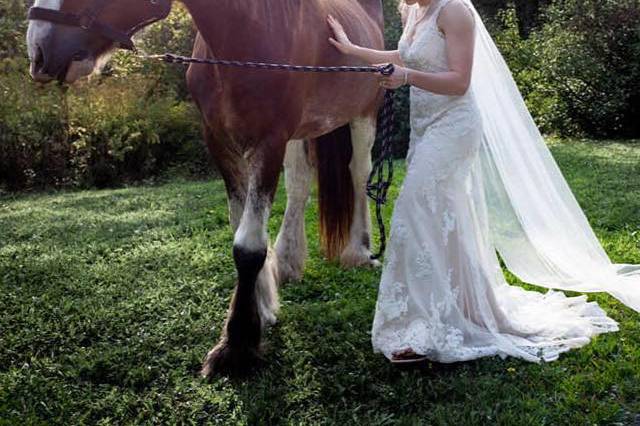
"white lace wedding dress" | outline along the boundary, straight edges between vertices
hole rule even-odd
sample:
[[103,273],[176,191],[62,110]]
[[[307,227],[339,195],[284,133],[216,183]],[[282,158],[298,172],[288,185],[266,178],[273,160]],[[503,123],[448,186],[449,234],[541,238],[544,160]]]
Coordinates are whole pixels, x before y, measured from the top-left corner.
[[[494,355],[518,357],[529,361],[554,360],[564,351],[587,344],[593,335],[618,330],[617,324],[594,302],[588,302],[586,296],[567,297],[561,292],[551,290],[545,294],[508,285],[501,270],[490,227],[502,224],[490,224],[491,194],[483,185],[486,174],[481,157],[488,154],[484,147],[483,119],[474,91],[470,90],[463,96],[442,96],[411,87],[411,133],[406,176],[395,205],[391,223],[391,235],[382,273],[372,332],[373,349],[391,358],[394,351],[410,348],[434,361],[447,363]],[[413,40],[409,40],[407,29],[399,43],[400,57],[409,68],[431,72],[448,71],[445,40],[436,22],[439,13],[449,0],[434,2],[434,10],[416,26]],[[406,29],[415,24],[418,6],[410,6],[408,10]]]

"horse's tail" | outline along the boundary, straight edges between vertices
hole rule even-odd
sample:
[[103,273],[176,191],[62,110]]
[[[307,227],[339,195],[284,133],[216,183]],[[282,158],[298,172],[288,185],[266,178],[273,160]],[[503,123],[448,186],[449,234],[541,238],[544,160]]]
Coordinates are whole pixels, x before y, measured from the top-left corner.
[[318,198],[320,217],[320,237],[323,250],[327,259],[333,259],[339,256],[349,241],[352,220],[354,212],[354,191],[353,182],[349,165],[353,154],[350,125],[346,125],[314,140],[316,157],[315,161],[317,169],[318,183]]

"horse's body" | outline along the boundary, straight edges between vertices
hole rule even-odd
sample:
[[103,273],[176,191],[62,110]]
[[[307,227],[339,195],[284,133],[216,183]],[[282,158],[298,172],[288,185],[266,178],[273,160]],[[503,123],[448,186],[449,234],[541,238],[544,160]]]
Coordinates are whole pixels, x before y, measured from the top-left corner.
[[[364,75],[295,74],[283,71],[243,70],[195,65],[187,73],[192,93],[203,110],[205,122],[210,126],[226,130],[228,134],[241,139],[252,140],[265,138],[277,131],[276,126],[293,139],[306,139],[319,137],[349,122],[351,117],[372,115],[379,91],[375,89],[373,77]],[[190,0],[186,4],[194,17],[199,33],[195,43],[194,56],[283,63],[340,65],[345,64],[345,58],[328,43],[329,31],[324,21],[329,12],[341,17],[352,29],[357,42],[367,45],[382,46],[381,24],[382,16],[379,8],[377,15],[370,16],[357,0],[262,0],[217,0],[215,8],[205,6],[210,0]],[[360,0],[366,4],[379,3],[379,0]],[[266,128],[257,123],[268,123]]]
[[[189,89],[202,114],[205,137],[211,154],[225,181],[229,201],[230,221],[235,234],[233,253],[239,276],[221,342],[207,355],[202,373],[244,370],[258,359],[262,327],[275,321],[278,282],[301,278],[306,254],[304,211],[314,174],[318,175],[322,239],[327,257],[339,256],[344,266],[371,264],[369,247],[370,221],[366,195],[366,181],[371,170],[370,151],[374,141],[376,116],[382,94],[374,76],[359,74],[302,74],[283,71],[243,70],[192,64],[187,73]],[[346,65],[348,61],[327,42],[330,35],[326,20],[328,13],[340,18],[357,44],[383,48],[381,0],[183,0],[199,30],[194,48],[194,56],[200,57],[313,65]],[[41,80],[56,76],[71,81],[88,65],[72,61],[73,53],[81,48],[91,52],[94,62],[114,46],[101,35],[92,35],[78,28],[50,24],[47,39],[42,22],[35,21],[39,28],[30,29],[29,41],[34,78]],[[133,16],[139,16],[139,22],[149,19],[151,3],[115,0],[103,10],[100,20],[123,30],[128,29]],[[274,250],[269,249],[267,222],[283,162],[289,203]],[[78,14],[86,5],[88,0],[40,0],[35,4]],[[66,65],[61,75],[57,63]]]

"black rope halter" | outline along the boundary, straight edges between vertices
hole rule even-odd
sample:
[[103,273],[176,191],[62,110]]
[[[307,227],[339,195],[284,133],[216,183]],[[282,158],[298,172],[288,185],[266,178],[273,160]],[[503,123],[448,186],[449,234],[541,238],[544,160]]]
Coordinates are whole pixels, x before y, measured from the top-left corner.
[[28,20],[36,20],[45,21],[56,24],[80,28],[88,32],[95,33],[113,42],[119,47],[128,50],[135,50],[134,44],[132,40],[133,35],[142,28],[167,17],[171,9],[171,4],[170,0],[148,0],[153,7],[153,12],[150,17],[132,28],[126,30],[122,30],[100,21],[100,17],[103,11],[110,2],[103,0],[93,0],[82,12],[77,14],[39,7],[33,7],[29,9],[28,16]]

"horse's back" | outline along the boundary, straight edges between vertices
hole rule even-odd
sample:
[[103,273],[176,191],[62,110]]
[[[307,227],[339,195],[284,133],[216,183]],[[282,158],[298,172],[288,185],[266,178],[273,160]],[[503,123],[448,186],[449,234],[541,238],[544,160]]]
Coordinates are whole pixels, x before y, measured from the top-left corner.
[[[342,19],[344,26],[352,30],[353,41],[365,45],[372,47],[376,47],[381,37],[384,23],[382,2],[379,0],[328,0],[329,6],[329,12]],[[315,0],[319,3],[327,0]],[[319,18],[323,21],[324,15]],[[313,2],[314,0],[307,0]]]
[[384,20],[383,9],[382,5],[381,0],[357,0],[363,8],[369,15],[373,20],[377,22],[381,28],[384,24]]

